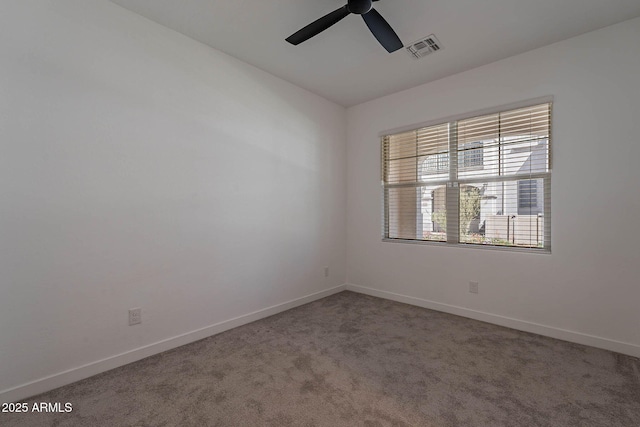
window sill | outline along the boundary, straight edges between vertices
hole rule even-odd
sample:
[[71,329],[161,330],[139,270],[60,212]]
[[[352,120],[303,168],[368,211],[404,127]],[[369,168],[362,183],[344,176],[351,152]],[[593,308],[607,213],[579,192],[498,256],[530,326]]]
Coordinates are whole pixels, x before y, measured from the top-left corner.
[[436,241],[432,241],[404,239],[382,238],[382,242],[387,243],[399,243],[420,245],[444,247],[459,248],[471,249],[490,250],[504,252],[511,252],[535,254],[546,255],[551,255],[551,248],[536,248],[516,247],[489,245],[472,244],[462,243],[449,243]]

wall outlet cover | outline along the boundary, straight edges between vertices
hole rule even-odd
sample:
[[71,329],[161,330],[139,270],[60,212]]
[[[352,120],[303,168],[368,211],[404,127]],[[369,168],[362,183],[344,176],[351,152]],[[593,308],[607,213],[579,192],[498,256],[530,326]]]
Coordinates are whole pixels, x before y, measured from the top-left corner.
[[129,324],[130,326],[138,324],[142,323],[141,322],[141,308],[131,308],[133,309],[129,309]]
[[475,281],[470,281],[469,284],[469,292],[471,293],[475,293],[475,294],[479,293],[479,283]]

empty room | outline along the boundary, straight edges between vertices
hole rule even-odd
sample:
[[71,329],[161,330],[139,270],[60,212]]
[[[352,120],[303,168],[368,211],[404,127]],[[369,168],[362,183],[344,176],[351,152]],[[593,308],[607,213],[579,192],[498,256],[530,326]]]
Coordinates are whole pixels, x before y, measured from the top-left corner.
[[636,0],[426,0],[249,0],[0,0],[0,426],[640,426],[640,3]]

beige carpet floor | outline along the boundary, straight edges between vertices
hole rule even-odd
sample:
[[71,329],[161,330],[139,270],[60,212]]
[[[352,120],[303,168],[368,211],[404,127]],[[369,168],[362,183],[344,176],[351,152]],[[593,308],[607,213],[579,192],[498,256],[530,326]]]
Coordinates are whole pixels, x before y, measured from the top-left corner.
[[416,426],[435,427],[456,426],[640,426],[640,363],[638,359],[412,306],[348,292],[344,292],[46,393],[26,402],[71,402],[72,413],[44,414],[0,414],[1,426]]

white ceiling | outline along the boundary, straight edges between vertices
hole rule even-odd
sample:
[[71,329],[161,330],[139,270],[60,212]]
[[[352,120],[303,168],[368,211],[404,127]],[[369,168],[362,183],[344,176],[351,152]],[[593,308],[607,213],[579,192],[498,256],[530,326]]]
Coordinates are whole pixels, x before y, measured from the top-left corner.
[[413,60],[404,49],[389,54],[378,43],[359,16],[351,15],[319,35],[297,46],[290,45],[284,39],[312,21],[344,5],[347,0],[110,0],[119,5],[344,106],[350,106],[434,80],[625,20],[640,16],[640,0],[381,0],[373,5],[392,26],[406,45],[432,33],[439,39],[444,49],[419,60]]

